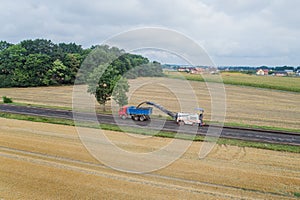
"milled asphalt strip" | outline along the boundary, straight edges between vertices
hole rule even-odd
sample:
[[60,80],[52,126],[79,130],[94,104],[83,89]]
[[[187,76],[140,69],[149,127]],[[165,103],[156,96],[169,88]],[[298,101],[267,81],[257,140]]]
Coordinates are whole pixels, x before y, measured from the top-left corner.
[[[95,119],[93,114],[87,113],[81,113],[63,110],[51,109],[38,108],[34,107],[18,106],[5,104],[0,104],[0,110],[4,112],[10,113],[31,115],[35,116],[52,117],[73,120],[73,114],[75,114],[76,119],[85,122],[95,122],[112,124],[137,128],[143,128],[144,122],[135,122],[135,124],[126,124],[127,119],[123,122],[116,123],[112,115],[97,115],[98,120]],[[296,133],[281,133],[277,131],[273,132],[272,131],[254,130],[243,128],[229,128],[223,127],[221,137],[224,138],[263,142],[272,143],[294,145],[300,145],[300,134]],[[145,128],[156,130],[161,130],[174,132],[178,132],[188,134],[195,134],[194,127],[187,126],[179,129],[179,128],[174,122],[170,121],[166,121],[163,128],[158,128],[153,126]],[[201,128],[203,129],[198,129],[197,134],[205,136],[207,131],[208,127]],[[210,128],[216,128],[215,126]]]
[[[0,146],[0,156],[3,157],[18,160],[25,161],[31,163],[53,167],[62,169],[75,171],[83,173],[88,174],[99,176],[116,180],[126,181],[141,184],[148,185],[160,188],[167,188],[165,189],[184,191],[209,195],[215,196],[226,197],[236,199],[253,199],[229,194],[225,194],[221,192],[209,191],[173,184],[154,181],[145,180],[141,178],[135,177],[131,177],[133,176],[129,177],[119,174],[119,175],[92,169],[87,167],[96,167],[102,169],[111,169],[102,164],[99,164],[77,160],[61,157],[53,156],[46,154],[39,153],[28,151],[20,150],[2,146]],[[217,188],[230,190],[238,192],[246,192],[256,194],[274,196],[272,197],[291,198],[291,196],[275,193],[236,187],[234,186],[228,186],[224,185],[185,179],[167,176],[155,174],[140,174],[143,176],[162,179],[168,181],[173,181],[201,186],[208,186],[213,188]],[[82,167],[74,166],[74,164],[82,165]],[[65,163],[58,163],[63,162]]]

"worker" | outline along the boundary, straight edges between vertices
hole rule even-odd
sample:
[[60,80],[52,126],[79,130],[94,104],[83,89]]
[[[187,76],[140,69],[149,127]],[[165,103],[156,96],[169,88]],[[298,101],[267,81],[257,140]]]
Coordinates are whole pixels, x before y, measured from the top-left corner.
[[201,112],[199,116],[199,120],[200,120],[199,126],[202,127],[203,123],[203,112]]

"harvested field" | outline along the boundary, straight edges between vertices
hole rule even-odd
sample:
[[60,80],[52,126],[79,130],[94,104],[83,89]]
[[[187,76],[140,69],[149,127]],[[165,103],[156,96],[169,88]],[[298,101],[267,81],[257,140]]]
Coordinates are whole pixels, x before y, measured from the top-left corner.
[[[141,199],[269,199],[293,199],[295,193],[300,191],[300,175],[299,154],[229,146],[217,145],[205,159],[199,159],[197,155],[203,143],[195,141],[183,156],[169,166],[158,171],[147,174],[134,174],[118,172],[107,167],[92,157],[81,143],[74,127],[14,120],[0,118],[0,199]],[[118,132],[106,131],[106,135],[117,145],[127,151],[142,152],[152,151],[169,143],[172,139],[162,138],[140,138]],[[94,131],[89,129],[85,130]]]
[[[274,89],[279,90],[295,92],[300,92],[300,81],[299,77],[287,77],[265,76],[260,76],[234,72],[222,72],[221,75],[224,84],[229,84],[243,86],[248,86],[260,88]],[[219,82],[218,78],[215,75],[203,74],[203,76],[196,74],[189,74],[185,72],[166,72],[167,75],[171,77],[177,78],[183,76],[187,79],[190,80],[200,81],[204,81],[204,76],[206,80],[215,82]]]
[[[300,120],[300,108],[298,105],[300,97],[300,93],[289,92],[240,86],[225,85],[227,110],[226,115],[226,122],[265,126],[300,129],[299,118]],[[209,121],[211,112],[211,97],[204,82],[189,81],[193,91],[184,88],[189,86],[182,87],[183,80],[178,80],[163,78],[141,78],[134,80],[130,80],[129,104],[136,105],[145,100],[156,102],[164,106],[170,110],[177,112],[181,110],[185,112],[194,112],[194,108],[201,107],[205,109],[205,119]],[[61,87],[20,88],[0,89],[0,96],[6,96],[11,97],[17,102],[21,102],[54,106],[72,107],[72,86],[63,86]],[[165,115],[155,109],[155,114]],[[79,86],[83,91],[87,86]],[[197,98],[196,100],[191,97],[195,94]],[[108,107],[110,107],[110,103],[107,103]],[[98,110],[101,107],[97,106]]]

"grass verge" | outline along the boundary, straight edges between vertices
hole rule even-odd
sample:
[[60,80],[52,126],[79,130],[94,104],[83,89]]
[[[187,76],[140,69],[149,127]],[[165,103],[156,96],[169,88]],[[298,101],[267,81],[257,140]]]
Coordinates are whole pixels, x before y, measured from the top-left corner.
[[294,192],[294,196],[300,198],[300,192]]
[[[132,133],[135,134],[151,135],[159,137],[174,138],[187,140],[200,141],[204,141],[204,136],[194,136],[186,134],[177,134],[173,132],[159,131],[161,132],[157,133],[153,130],[143,129],[138,129],[130,127],[122,127],[122,129],[116,125],[106,124],[102,124],[99,126],[98,124],[90,122],[81,122],[76,125],[83,127],[92,128],[115,131]],[[296,146],[280,144],[276,144],[257,142],[245,141],[234,139],[228,139],[220,138],[216,141],[218,145],[219,144],[236,146],[243,147],[250,147],[270,150],[290,152],[296,153],[300,153],[300,146]],[[53,118],[34,116],[30,116],[18,114],[13,114],[0,112],[0,117],[2,118],[22,120],[37,122],[56,124],[72,126],[75,126],[74,120]],[[208,138],[208,140],[214,141],[216,138]]]
[[300,133],[300,129],[295,129],[285,128],[269,126],[263,126],[253,125],[238,123],[231,122],[227,123],[227,122],[223,125],[232,127],[249,128],[258,129],[274,131],[282,131],[287,132]]
[[[24,103],[18,102],[12,102],[14,103],[10,103],[10,105],[23,106],[27,106],[41,108],[52,109],[67,110],[71,111],[73,109],[70,107],[56,106],[52,106],[37,104]],[[2,103],[0,103],[0,104],[4,104]]]

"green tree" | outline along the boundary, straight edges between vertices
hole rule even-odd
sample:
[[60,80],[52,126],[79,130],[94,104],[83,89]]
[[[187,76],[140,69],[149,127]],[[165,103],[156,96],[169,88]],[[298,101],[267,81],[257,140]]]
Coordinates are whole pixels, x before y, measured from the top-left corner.
[[[11,44],[5,41],[0,41],[0,87],[19,87],[34,86],[60,84],[69,84],[74,82],[77,72],[80,67],[83,60],[92,49],[83,49],[81,46],[74,43],[66,44],[65,43],[55,44],[51,40],[41,39],[36,39],[34,40],[24,40],[16,45]],[[102,47],[103,50],[108,51],[116,51],[116,49],[110,48],[106,47]],[[58,60],[63,63],[57,63]]]
[[75,53],[67,53],[64,58],[63,63],[70,71],[69,77],[70,76],[71,78],[70,83],[74,83],[76,76],[77,73],[81,65],[83,58],[84,57],[79,54]]
[[50,56],[50,57],[53,55],[55,47],[55,45],[51,40],[41,39],[37,39],[33,40],[24,40],[20,43],[22,47],[26,49],[27,53],[27,55],[32,54],[46,54]]
[[21,45],[13,45],[9,47],[0,52],[0,79],[1,79],[0,83],[0,87],[4,87],[21,86],[18,83],[19,78],[16,76],[21,75],[23,75],[19,72],[23,70],[24,63],[26,62],[26,58],[25,53],[26,55],[26,49],[22,48]]
[[150,64],[148,59],[140,55],[125,53],[121,50],[117,50],[115,47],[111,48],[107,46],[102,46],[98,47],[95,47],[95,49],[84,62],[84,71],[86,72],[91,70],[95,66],[99,66],[93,72],[89,73],[88,84],[88,92],[94,95],[99,103],[99,104],[103,105],[103,109],[105,110],[105,103],[110,100],[112,96],[115,101],[120,105],[124,105],[128,103],[128,99],[126,95],[129,88],[127,79],[122,79],[119,81],[120,77],[125,76],[128,78],[134,78],[138,76],[158,76],[157,74],[161,75],[162,71],[160,63],[154,62]]
[[88,80],[91,73],[95,73],[92,71],[99,66],[102,65],[108,65],[120,56],[123,52],[123,51],[115,47],[110,48],[106,45],[101,45],[103,46],[93,46],[92,49],[93,49],[85,59],[83,62],[77,77],[79,82],[81,81],[84,82]]
[[109,101],[111,98],[113,90],[117,82],[119,77],[116,74],[116,73],[115,69],[111,67],[112,66],[105,64],[107,65],[101,65],[98,67],[94,69],[93,73],[90,74],[88,81],[88,92],[94,95],[95,95],[96,99],[99,104],[103,106],[103,111],[106,111],[105,105],[107,101]]
[[13,45],[14,44],[9,43],[5,41],[0,41],[0,51],[2,51]]
[[133,69],[138,66],[145,64],[146,64],[150,61],[148,59],[143,57],[144,56],[138,55],[133,54],[125,53],[113,61],[111,65],[122,75],[129,71],[129,70]]
[[59,60],[55,60],[53,63],[53,67],[47,71],[47,73],[43,82],[46,85],[56,85],[69,83],[71,79],[70,72],[70,70]]
[[58,46],[59,49],[61,49],[61,51],[65,53],[69,53],[73,54],[74,53],[81,54],[83,53],[83,49],[81,45],[78,45],[74,43],[68,43],[70,44],[63,43],[59,43]]
[[128,104],[128,98],[126,94],[129,90],[129,86],[128,81],[127,79],[120,76],[119,76],[118,80],[119,80],[116,85],[114,89],[112,94],[113,98],[120,107],[121,107]]
[[48,70],[50,70],[52,66],[51,64],[51,60],[50,56],[43,54],[31,54],[26,57],[26,61],[23,67],[22,73],[24,74],[28,74],[27,79],[25,83],[22,83],[22,86],[39,86],[44,85],[44,82],[43,82],[47,74]]

